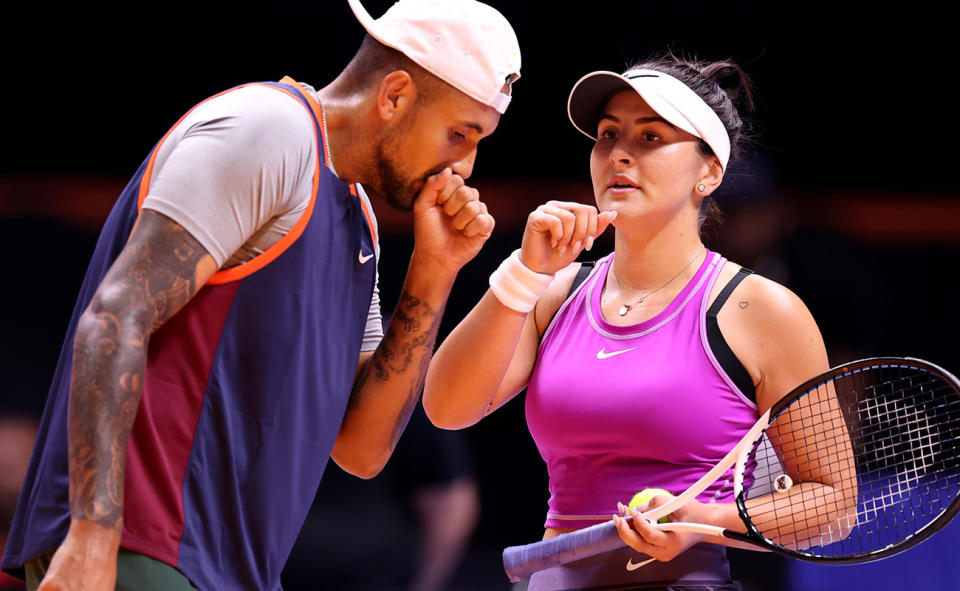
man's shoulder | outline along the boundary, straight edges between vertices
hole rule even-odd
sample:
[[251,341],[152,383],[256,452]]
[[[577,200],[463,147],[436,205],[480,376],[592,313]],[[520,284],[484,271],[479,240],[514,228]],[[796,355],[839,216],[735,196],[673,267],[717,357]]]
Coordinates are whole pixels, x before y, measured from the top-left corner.
[[232,137],[249,134],[252,141],[267,140],[271,137],[289,141],[299,138],[306,142],[312,142],[314,135],[313,118],[308,107],[284,88],[264,83],[251,83],[232,88],[211,97],[197,105],[182,121],[189,130],[203,128],[224,133]]
[[[282,85],[262,82],[256,82],[233,87],[209,98],[198,106],[214,108],[224,108],[236,113],[279,113],[302,114],[306,112],[304,103],[292,94],[287,87]],[[301,92],[306,93],[306,89],[300,88]]]

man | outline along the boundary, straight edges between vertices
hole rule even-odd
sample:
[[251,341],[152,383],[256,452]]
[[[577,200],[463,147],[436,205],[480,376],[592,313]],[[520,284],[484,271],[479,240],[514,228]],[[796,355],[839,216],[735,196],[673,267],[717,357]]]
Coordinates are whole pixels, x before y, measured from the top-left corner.
[[[369,34],[355,57],[336,79],[318,92],[291,80],[243,86],[210,98],[192,110],[161,140],[121,196],[103,229],[71,322],[8,543],[2,567],[26,577],[30,590],[279,589],[280,574],[329,457],[353,474],[369,479],[384,466],[417,401],[446,299],[458,270],[477,253],[495,225],[475,190],[464,184],[471,174],[479,140],[493,132],[510,99],[510,85],[519,75],[519,47],[511,27],[497,11],[474,0],[401,0],[375,21],[356,0],[349,3]],[[397,308],[382,340],[376,284],[377,228],[360,182],[396,207],[413,211],[415,246]]]

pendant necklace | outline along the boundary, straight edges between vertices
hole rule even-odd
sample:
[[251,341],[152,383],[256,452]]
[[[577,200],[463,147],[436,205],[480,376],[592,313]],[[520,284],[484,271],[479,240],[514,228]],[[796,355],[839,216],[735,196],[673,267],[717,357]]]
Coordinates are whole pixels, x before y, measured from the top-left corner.
[[[700,256],[699,252],[683,266],[677,274],[672,277],[665,283],[640,297],[632,303],[623,303],[618,311],[619,316],[623,317],[630,312],[633,307],[643,302],[651,295],[670,284],[674,280],[682,274],[690,265],[695,260]],[[615,264],[611,265],[616,282],[617,280],[618,288],[623,287],[616,273]]]

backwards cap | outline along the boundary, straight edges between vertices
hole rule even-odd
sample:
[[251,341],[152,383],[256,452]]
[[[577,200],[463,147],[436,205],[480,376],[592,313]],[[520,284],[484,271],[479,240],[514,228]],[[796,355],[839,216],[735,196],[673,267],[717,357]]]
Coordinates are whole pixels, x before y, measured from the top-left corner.
[[353,12],[369,34],[381,43],[397,50],[434,75],[471,97],[504,113],[512,97],[502,91],[520,76],[520,51],[516,35],[507,20],[494,8],[474,0],[399,0],[378,19],[373,19],[358,0],[348,0]]

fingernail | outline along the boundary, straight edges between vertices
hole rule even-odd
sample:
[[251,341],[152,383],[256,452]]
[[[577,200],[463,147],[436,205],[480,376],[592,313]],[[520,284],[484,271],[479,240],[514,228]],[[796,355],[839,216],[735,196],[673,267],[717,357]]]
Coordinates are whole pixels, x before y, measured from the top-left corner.
[[581,249],[582,245],[582,241],[578,241],[573,245],[572,250],[576,252],[577,252]]
[[568,249],[568,245],[564,245],[561,249],[559,253],[561,255],[565,254],[566,253]]
[[586,241],[585,250],[589,251],[591,250],[594,243],[594,238],[592,237],[588,237]]

